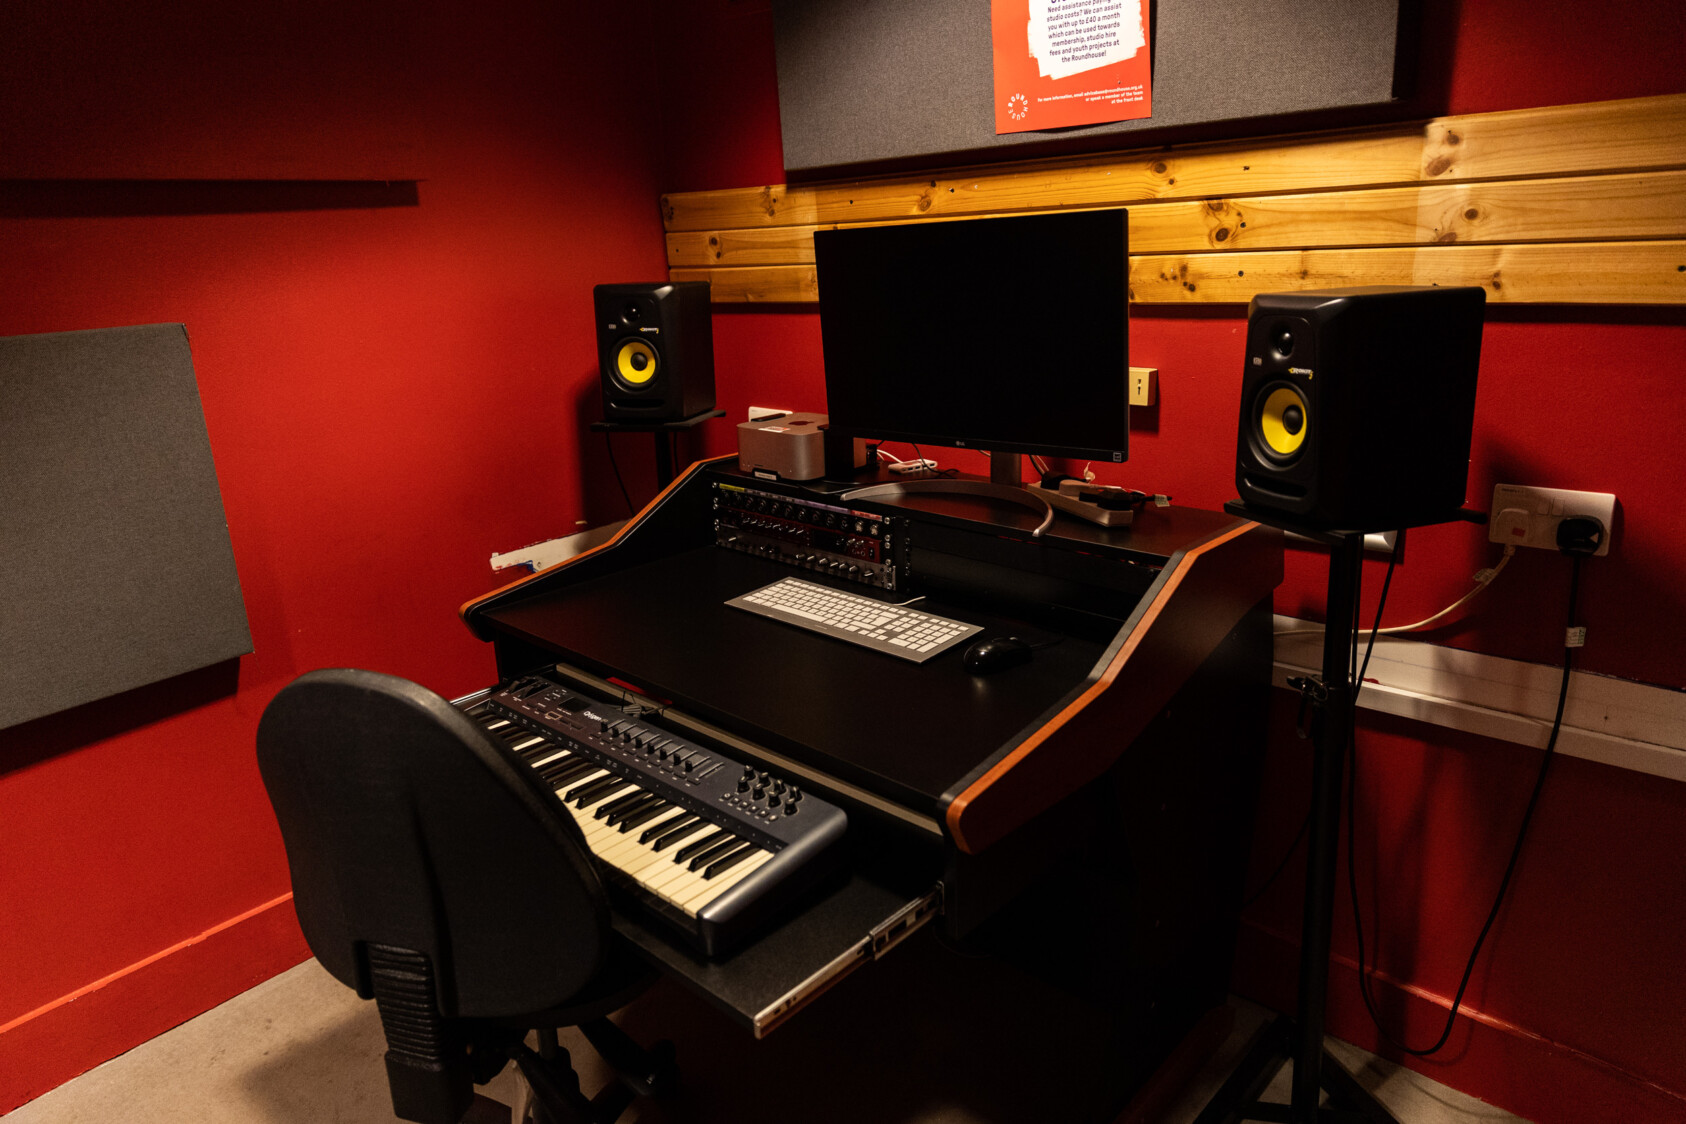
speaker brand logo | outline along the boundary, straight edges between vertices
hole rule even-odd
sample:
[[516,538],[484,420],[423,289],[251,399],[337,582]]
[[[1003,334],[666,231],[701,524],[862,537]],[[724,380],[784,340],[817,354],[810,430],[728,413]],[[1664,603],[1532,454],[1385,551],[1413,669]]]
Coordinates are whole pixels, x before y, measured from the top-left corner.
[[1308,378],[1313,377],[1313,373],[1312,369],[1295,367],[1289,367],[1288,373],[1294,375],[1303,375]]

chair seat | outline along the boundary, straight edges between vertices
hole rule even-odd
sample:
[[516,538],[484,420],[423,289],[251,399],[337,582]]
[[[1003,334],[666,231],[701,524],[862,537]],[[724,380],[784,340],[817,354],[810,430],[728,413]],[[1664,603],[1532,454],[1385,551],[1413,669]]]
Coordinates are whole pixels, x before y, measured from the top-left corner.
[[503,1025],[522,1028],[571,1026],[601,1018],[623,1007],[654,982],[657,974],[654,968],[636,954],[625,941],[615,940],[609,943],[602,968],[586,987],[564,1004],[505,1020],[494,1020]]

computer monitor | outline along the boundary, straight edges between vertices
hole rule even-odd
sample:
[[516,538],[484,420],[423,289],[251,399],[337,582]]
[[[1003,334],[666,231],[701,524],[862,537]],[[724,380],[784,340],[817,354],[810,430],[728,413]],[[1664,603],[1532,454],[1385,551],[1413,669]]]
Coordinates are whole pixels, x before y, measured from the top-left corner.
[[831,428],[853,436],[1021,454],[1038,454],[1122,463],[1128,448],[1128,276],[1126,211],[1107,209],[816,231],[815,242],[828,415]]

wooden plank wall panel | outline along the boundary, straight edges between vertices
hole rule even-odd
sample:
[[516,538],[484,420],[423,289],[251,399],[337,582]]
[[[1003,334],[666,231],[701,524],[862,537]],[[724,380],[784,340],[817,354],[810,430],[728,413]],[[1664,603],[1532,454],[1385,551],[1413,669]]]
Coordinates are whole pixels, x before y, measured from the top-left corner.
[[1125,205],[1131,208],[1132,299],[1143,302],[1244,301],[1262,290],[1384,283],[1482,284],[1495,302],[1679,304],[1686,296],[1686,94],[1446,118],[1408,126],[1227,145],[1050,161],[898,179],[671,194],[662,199],[672,277],[711,281],[716,303],[817,301],[811,236],[819,228]]

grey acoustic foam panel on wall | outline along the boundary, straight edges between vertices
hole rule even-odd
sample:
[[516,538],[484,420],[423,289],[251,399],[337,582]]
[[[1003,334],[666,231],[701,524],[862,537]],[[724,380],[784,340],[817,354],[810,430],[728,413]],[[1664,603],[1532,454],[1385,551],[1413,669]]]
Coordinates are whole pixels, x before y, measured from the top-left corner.
[[1392,98],[1401,0],[1157,0],[1152,31],[1154,115],[1149,119],[1062,130],[998,135],[994,131],[990,0],[774,0],[773,13],[785,168],[790,172],[1011,147],[1058,137],[1134,131],[1388,102]]
[[165,324],[0,338],[0,646],[0,729],[249,653],[252,644],[184,325]]

